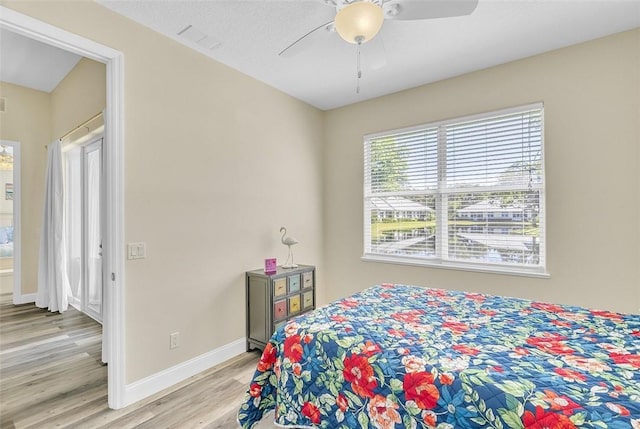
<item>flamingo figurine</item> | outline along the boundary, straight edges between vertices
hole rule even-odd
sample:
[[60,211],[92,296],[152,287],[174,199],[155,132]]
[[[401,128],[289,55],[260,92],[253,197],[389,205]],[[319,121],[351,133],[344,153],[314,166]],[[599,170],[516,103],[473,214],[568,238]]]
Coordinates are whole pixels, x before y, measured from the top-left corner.
[[284,268],[296,268],[299,266],[293,262],[293,253],[291,247],[292,246],[299,243],[295,238],[286,235],[288,230],[284,227],[280,227],[280,231],[282,234],[281,241],[283,244],[288,246],[288,256],[286,262],[281,266]]

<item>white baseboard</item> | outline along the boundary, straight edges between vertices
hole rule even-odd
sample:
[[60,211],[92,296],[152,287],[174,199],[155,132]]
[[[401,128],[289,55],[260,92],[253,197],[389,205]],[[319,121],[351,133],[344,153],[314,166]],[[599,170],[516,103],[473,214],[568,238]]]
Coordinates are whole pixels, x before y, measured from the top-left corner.
[[34,293],[30,293],[32,294],[24,294],[18,295],[14,294],[13,297],[13,304],[16,305],[24,304],[29,303],[34,303],[36,299],[36,294]]
[[125,386],[123,408],[161,391],[199,373],[209,369],[245,352],[246,350],[246,338],[241,338],[232,342],[189,360]]

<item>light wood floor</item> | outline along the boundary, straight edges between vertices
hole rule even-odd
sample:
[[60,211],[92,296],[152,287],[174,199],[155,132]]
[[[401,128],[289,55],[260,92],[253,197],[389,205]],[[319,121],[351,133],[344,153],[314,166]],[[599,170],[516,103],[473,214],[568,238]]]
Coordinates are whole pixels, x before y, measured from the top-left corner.
[[174,428],[236,428],[236,414],[259,358],[258,352],[247,353],[187,380],[150,398],[120,410],[109,410],[107,403],[107,367],[101,363],[101,326],[90,318],[72,308],[63,314],[47,312],[30,304],[15,306],[11,304],[11,294],[1,294],[0,299],[0,428],[151,428],[155,429]]

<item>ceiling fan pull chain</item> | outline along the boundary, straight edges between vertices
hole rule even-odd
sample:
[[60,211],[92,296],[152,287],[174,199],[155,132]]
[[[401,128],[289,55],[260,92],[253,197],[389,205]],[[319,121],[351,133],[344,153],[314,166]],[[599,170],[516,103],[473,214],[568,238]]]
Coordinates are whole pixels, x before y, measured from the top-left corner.
[[356,93],[359,94],[360,90],[360,81],[362,73],[361,68],[361,40],[357,45],[357,61],[356,68],[357,66],[356,81]]

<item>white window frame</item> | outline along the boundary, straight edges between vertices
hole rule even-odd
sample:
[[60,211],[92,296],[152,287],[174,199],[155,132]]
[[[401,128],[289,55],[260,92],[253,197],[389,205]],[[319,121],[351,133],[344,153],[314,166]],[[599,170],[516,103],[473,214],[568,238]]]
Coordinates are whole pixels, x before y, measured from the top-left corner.
[[[551,277],[546,268],[546,184],[544,156],[544,108],[543,103],[535,103],[527,105],[419,125],[417,126],[380,132],[364,136],[364,176],[363,209],[364,227],[363,231],[364,249],[361,260],[369,262],[378,262],[427,267],[502,274],[532,277]],[[447,143],[444,131],[446,127],[454,124],[486,119],[538,109],[541,111],[541,169],[542,185],[536,188],[540,194],[540,204],[539,213],[541,224],[539,237],[541,242],[539,250],[540,264],[531,266],[525,265],[487,263],[479,262],[448,259],[447,254],[448,250],[447,189],[445,185],[445,178],[441,168],[446,162]],[[367,161],[370,142],[374,140],[431,128],[438,128],[438,186],[435,192],[436,206],[436,257],[382,254],[369,251],[371,242],[370,213],[367,208],[367,199],[373,196],[370,189],[370,182],[367,178]],[[494,191],[497,189],[487,188],[487,191]]]
[[[14,229],[13,232],[13,263],[12,268],[13,284],[12,288],[13,294],[12,301],[14,305],[18,305],[33,302],[35,294],[23,294],[21,287],[21,191],[21,147],[20,142],[7,140],[0,140],[0,144],[7,146],[11,146],[13,151],[13,170],[12,174],[13,192],[13,216],[12,221]],[[0,192],[4,193],[6,189],[0,189]],[[3,194],[0,198],[6,198]]]

